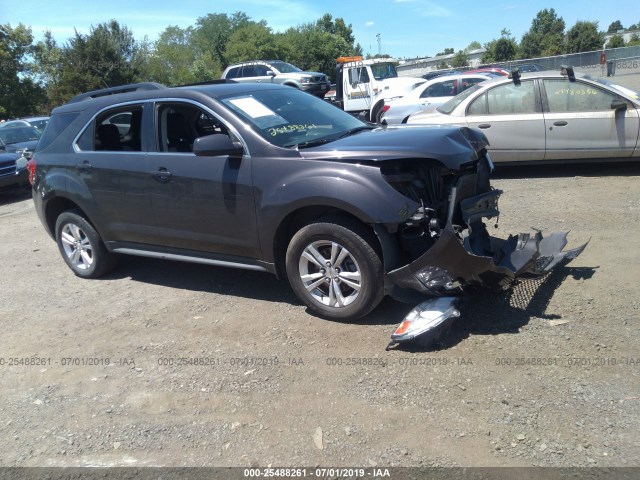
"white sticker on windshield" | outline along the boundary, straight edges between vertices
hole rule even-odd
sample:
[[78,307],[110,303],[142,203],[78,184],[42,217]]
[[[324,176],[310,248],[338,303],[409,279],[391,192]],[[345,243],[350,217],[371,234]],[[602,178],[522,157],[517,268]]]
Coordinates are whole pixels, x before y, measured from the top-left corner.
[[234,99],[230,100],[230,104],[231,103],[248,115],[253,118],[258,118],[268,116],[275,116],[276,114],[271,110],[263,104],[258,101],[252,97],[246,97],[242,98]]

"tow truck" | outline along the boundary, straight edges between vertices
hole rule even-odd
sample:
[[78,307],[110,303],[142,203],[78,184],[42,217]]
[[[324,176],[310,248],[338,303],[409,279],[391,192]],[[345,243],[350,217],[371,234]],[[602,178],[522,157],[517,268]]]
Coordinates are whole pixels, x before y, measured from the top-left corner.
[[336,79],[335,96],[325,97],[345,111],[363,118],[371,122],[379,123],[382,114],[385,101],[401,97],[426,80],[413,77],[399,77],[395,65],[395,60],[388,58],[365,59],[361,56],[350,56],[336,58]]

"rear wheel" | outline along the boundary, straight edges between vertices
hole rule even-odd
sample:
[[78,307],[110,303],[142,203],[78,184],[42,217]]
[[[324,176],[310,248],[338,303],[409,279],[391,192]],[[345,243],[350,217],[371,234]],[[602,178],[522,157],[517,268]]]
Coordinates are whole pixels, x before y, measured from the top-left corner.
[[381,259],[374,249],[372,235],[361,225],[347,219],[338,218],[322,220],[304,227],[297,232],[292,239],[287,250],[286,265],[289,281],[295,293],[310,309],[316,312],[322,317],[341,320],[358,318],[370,312],[380,302],[384,295],[382,268]]
[[107,250],[98,233],[88,221],[76,211],[68,211],[61,213],[56,222],[55,235],[59,250],[64,260],[74,273],[83,278],[97,278],[111,271],[117,265],[117,257]]

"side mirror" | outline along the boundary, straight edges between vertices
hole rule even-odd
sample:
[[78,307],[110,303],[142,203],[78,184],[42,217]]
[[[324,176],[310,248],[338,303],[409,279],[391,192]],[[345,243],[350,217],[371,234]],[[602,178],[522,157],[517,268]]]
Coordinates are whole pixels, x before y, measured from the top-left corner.
[[193,145],[193,153],[197,156],[219,156],[226,155],[240,157],[242,156],[244,151],[242,145],[238,142],[234,142],[225,134],[213,134],[197,138],[196,138]]
[[624,101],[619,99],[614,99],[611,104],[611,109],[614,109],[616,112],[621,111],[626,111],[628,107],[627,102]]
[[267,73],[266,71],[267,76],[274,77],[276,76],[275,72],[272,70],[267,70]]

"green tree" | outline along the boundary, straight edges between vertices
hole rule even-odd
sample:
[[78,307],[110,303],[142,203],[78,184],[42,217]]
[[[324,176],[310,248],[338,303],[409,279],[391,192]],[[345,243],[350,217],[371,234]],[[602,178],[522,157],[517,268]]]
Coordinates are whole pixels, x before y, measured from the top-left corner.
[[609,34],[618,32],[619,30],[623,30],[624,28],[621,23],[620,20],[616,20],[610,24],[607,30],[607,34],[608,32]]
[[454,68],[465,67],[469,65],[468,56],[466,52],[462,50],[459,50],[454,56],[451,61],[451,66]]
[[472,41],[465,49],[466,52],[469,52],[483,48],[479,41]]
[[443,52],[440,52],[436,54],[436,56],[440,56],[445,55],[454,54],[454,49],[452,48],[445,48]]
[[625,45],[624,38],[620,35],[614,35],[609,38],[609,39],[606,45],[606,48],[615,48],[624,47]]
[[637,33],[633,33],[635,34],[632,34],[629,40],[626,44],[626,46],[636,46],[640,45],[640,35],[637,34]]
[[531,58],[543,56],[551,56],[563,53],[564,47],[564,35],[565,23],[563,19],[557,16],[556,11],[552,8],[539,11],[534,19],[530,28],[523,36],[520,43],[519,54],[521,58]]
[[272,59],[281,57],[281,52],[273,34],[270,28],[266,26],[266,23],[252,23],[237,29],[230,35],[225,52],[225,57],[230,64],[254,59]]
[[9,118],[29,115],[41,111],[45,102],[45,92],[29,75],[32,69],[29,58],[35,51],[31,29],[20,23],[14,28],[8,24],[0,25],[0,62],[2,74],[0,78],[0,118]]
[[483,54],[482,61],[484,63],[503,62],[515,59],[518,51],[518,46],[515,40],[511,35],[511,33],[507,28],[501,30],[501,38],[492,40],[485,44],[485,53]]
[[[326,13],[320,19],[316,21],[316,26],[320,31],[336,35],[344,39],[348,45],[354,46],[355,40],[353,33],[351,24],[346,25],[342,18],[337,18],[333,20],[332,14]],[[358,54],[352,50],[344,53],[345,56]]]
[[175,85],[195,82],[207,79],[194,74],[194,66],[196,62],[196,51],[192,43],[193,28],[189,27],[185,29],[176,26],[169,26],[162,31],[147,59],[146,72],[147,79],[168,85]]
[[230,63],[226,57],[227,47],[231,34],[236,30],[254,23],[244,12],[236,12],[230,16],[226,14],[209,14],[203,17],[198,18],[192,33],[191,44],[194,49],[194,58],[208,56],[223,69]]
[[604,42],[604,34],[598,30],[598,22],[579,21],[567,32],[566,45],[566,53],[575,53],[591,51],[601,49]]
[[115,19],[92,28],[87,36],[77,32],[64,46],[61,53],[61,60],[59,77],[53,97],[58,101],[62,102],[79,93],[101,88],[117,86],[138,81],[143,63],[138,51],[140,47],[135,40],[133,34],[126,26],[121,26]]
[[44,107],[47,112],[64,101],[57,94],[59,90],[60,75],[62,68],[63,51],[58,45],[51,32],[45,30],[44,39],[37,43],[34,50],[34,67],[33,72],[47,93]]
[[450,68],[448,64],[443,60],[442,59],[438,65],[438,69],[446,69]]

